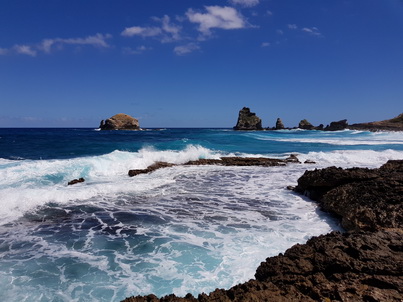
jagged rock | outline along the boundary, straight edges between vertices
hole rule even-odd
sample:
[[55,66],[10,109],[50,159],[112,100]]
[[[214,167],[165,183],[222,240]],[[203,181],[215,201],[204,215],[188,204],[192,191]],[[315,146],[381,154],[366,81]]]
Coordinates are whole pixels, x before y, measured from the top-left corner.
[[117,114],[110,118],[105,120],[106,121],[102,120],[99,127],[102,130],[139,130],[140,128],[138,120],[126,114],[120,113],[121,114]]
[[302,177],[298,180],[298,184],[296,188],[297,192],[303,193],[312,199],[317,200],[324,210],[335,214],[341,217],[342,226],[348,230],[364,230],[373,231],[385,228],[403,228],[403,160],[391,160],[378,169],[357,168],[345,169],[330,167],[325,169],[310,171],[306,171]]
[[361,123],[355,124],[348,126],[349,129],[356,130],[362,130],[377,131],[381,130],[388,131],[403,131],[403,113],[396,117],[388,120],[378,121],[377,122]]
[[276,130],[280,130],[285,129],[285,127],[281,119],[279,117],[276,122],[275,130],[276,128]]
[[314,130],[315,128],[310,122],[305,119],[304,119],[299,122],[298,128],[306,130]]
[[128,175],[131,177],[141,174],[151,173],[152,172],[158,169],[164,168],[171,167],[175,166],[175,164],[164,162],[157,162],[144,169],[135,169],[129,170]]
[[327,126],[323,129],[326,131],[337,131],[344,130],[348,128],[348,124],[346,119],[338,121],[332,122]]
[[[284,166],[288,163],[301,163],[296,156],[297,155],[291,154],[288,158],[284,159],[268,158],[260,158],[238,157],[223,157],[219,159],[200,159],[188,162],[183,165],[209,165],[232,166],[260,166],[264,167],[277,166]],[[132,177],[137,175],[142,174],[150,173],[158,169],[169,167],[178,166],[175,164],[164,162],[157,162],[144,169],[132,169],[128,171],[128,175]]]
[[260,118],[254,113],[250,112],[250,109],[247,107],[245,107],[239,111],[239,114],[237,123],[235,127],[234,126],[234,130],[263,130],[262,126],[262,122]]
[[68,182],[68,185],[72,185],[83,182],[86,180],[83,178],[78,178],[80,179],[75,179]]

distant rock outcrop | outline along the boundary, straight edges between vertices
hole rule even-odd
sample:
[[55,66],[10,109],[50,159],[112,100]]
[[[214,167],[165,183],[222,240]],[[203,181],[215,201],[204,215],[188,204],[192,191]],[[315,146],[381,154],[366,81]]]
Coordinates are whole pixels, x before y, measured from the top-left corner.
[[308,120],[304,119],[299,122],[298,128],[306,130],[314,130],[315,128]]
[[117,114],[110,118],[105,120],[106,121],[102,120],[99,127],[102,130],[140,130],[140,128],[138,120],[126,114],[120,113],[121,114]]
[[355,130],[359,130],[380,131],[403,131],[403,113],[396,117],[388,120],[379,121],[375,122],[363,123],[353,124],[347,127],[350,129]]
[[260,118],[254,113],[252,113],[248,107],[245,107],[239,111],[239,115],[238,120],[236,126],[232,129],[237,130],[263,130],[262,126],[262,122]]
[[276,122],[275,130],[276,128],[276,130],[280,130],[285,129],[285,127],[281,119],[279,117]]
[[322,130],[329,131],[337,131],[344,130],[348,128],[348,124],[346,119],[338,121],[336,121],[329,123],[331,124],[327,126]]

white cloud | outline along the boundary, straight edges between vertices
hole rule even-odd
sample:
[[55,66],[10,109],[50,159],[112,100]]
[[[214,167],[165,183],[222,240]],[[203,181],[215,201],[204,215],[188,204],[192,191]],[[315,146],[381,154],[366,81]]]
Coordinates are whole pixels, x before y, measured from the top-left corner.
[[295,24],[288,24],[287,27],[292,30],[294,30],[298,29],[298,26]]
[[33,47],[26,45],[16,45],[13,47],[15,51],[19,54],[23,54],[35,57],[37,55],[37,51],[31,48]]
[[188,44],[180,46],[176,46],[174,49],[174,53],[178,55],[184,55],[192,52],[201,48],[196,44],[194,43],[188,43]]
[[269,47],[271,44],[268,42],[264,42],[260,45],[263,47]]
[[284,31],[280,29],[276,30],[276,33],[279,35],[283,35],[284,33]]
[[273,12],[269,10],[267,10],[266,13],[268,16],[273,16]]
[[155,37],[159,39],[161,43],[171,42],[181,40],[181,36],[180,34],[182,27],[176,24],[172,23],[170,17],[165,14],[162,18],[154,17],[151,19],[162,24],[160,26],[148,27],[135,26],[127,28],[120,35],[130,37],[136,36],[140,36],[144,38],[149,37]]
[[103,34],[97,33],[96,35],[90,36],[83,38],[70,38],[64,39],[60,38],[48,39],[44,39],[39,46],[38,49],[46,53],[50,53],[52,49],[56,47],[60,49],[63,48],[63,45],[88,45],[96,47],[105,48],[111,47],[106,40],[112,38],[112,35],[108,34]]
[[209,6],[204,7],[208,13],[202,13],[196,12],[192,9],[190,9],[185,13],[190,22],[199,24],[198,30],[204,35],[211,35],[211,28],[227,29],[225,30],[234,29],[239,29],[247,27],[247,23],[244,17],[235,9],[231,7]]
[[160,35],[162,32],[162,30],[160,28],[156,27],[146,27],[135,26],[127,28],[120,34],[123,36],[131,37],[136,35],[144,37],[151,37]]
[[306,27],[301,29],[302,31],[315,36],[322,36],[317,27],[313,27],[309,28]]
[[240,5],[246,7],[251,7],[255,6],[259,4],[259,0],[229,0],[230,3],[234,5]]

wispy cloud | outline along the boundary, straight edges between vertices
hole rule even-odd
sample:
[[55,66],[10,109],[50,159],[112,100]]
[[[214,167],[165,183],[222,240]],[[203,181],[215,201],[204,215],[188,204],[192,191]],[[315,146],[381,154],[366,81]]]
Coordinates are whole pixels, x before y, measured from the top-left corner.
[[21,54],[28,55],[34,57],[37,55],[37,51],[32,48],[31,46],[27,45],[15,45],[13,48],[16,53]]
[[154,21],[160,23],[158,26],[146,27],[139,26],[135,26],[127,28],[123,31],[122,31],[121,35],[127,37],[139,36],[144,38],[153,37],[157,38],[161,43],[166,43],[180,40],[182,39],[181,34],[182,26],[173,23],[168,15],[164,15],[162,18],[154,17],[150,18]]
[[112,38],[112,35],[108,34],[103,34],[97,33],[96,35],[90,36],[83,38],[69,38],[65,39],[61,38],[49,39],[44,39],[38,48],[46,53],[50,53],[54,48],[61,49],[65,45],[84,45],[102,48],[106,48],[110,47],[106,40]]
[[267,42],[263,42],[261,45],[261,47],[268,47],[272,44],[268,42]]
[[299,27],[295,24],[289,24],[287,25],[288,29],[295,30],[299,29],[297,28]]
[[127,47],[123,48],[123,52],[124,54],[135,55],[143,54],[145,51],[152,50],[152,48],[151,47],[147,47],[143,45],[141,45],[134,49],[130,47]]
[[26,55],[34,57],[41,53],[50,53],[55,49],[59,50],[64,48],[62,47],[66,45],[87,46],[91,46],[101,48],[106,48],[110,47],[106,40],[112,38],[112,35],[108,34],[102,34],[98,33],[92,36],[88,36],[84,38],[70,38],[64,39],[60,38],[46,39],[42,40],[40,43],[29,45],[23,44],[19,44],[15,45],[8,49],[4,48],[0,48],[0,55],[13,54],[19,54]]
[[146,27],[135,26],[127,28],[121,33],[122,36],[131,37],[136,36],[147,37],[151,37],[160,35],[162,32],[162,30],[160,28],[156,27]]
[[321,36],[321,34],[318,29],[317,27],[313,27],[309,28],[305,27],[301,29],[302,31],[315,36]]
[[187,18],[190,22],[199,24],[198,30],[205,36],[211,35],[211,29],[215,28],[228,30],[233,29],[239,29],[246,28],[248,24],[245,19],[236,9],[232,7],[210,6],[205,6],[206,13],[197,12],[190,8],[186,13]]
[[178,55],[184,55],[192,52],[201,48],[195,43],[187,43],[189,44],[178,46],[177,45],[174,49],[174,53]]
[[234,5],[240,5],[246,7],[251,7],[255,6],[259,4],[259,0],[229,0],[229,4],[230,3]]

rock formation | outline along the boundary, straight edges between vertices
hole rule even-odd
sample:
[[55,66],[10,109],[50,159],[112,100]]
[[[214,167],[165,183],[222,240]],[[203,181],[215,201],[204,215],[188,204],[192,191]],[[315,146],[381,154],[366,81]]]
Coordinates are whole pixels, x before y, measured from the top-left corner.
[[355,124],[348,126],[349,129],[356,130],[383,131],[403,131],[403,113],[396,117],[388,120],[378,121],[377,122],[361,123]]
[[227,290],[217,289],[209,294],[199,294],[197,298],[190,294],[182,298],[171,295],[160,298],[152,295],[127,298],[124,302],[178,302],[182,301],[201,302],[252,302],[269,301],[273,302],[298,301],[384,301],[401,302],[403,298],[403,208],[403,160],[389,161],[379,169],[343,169],[332,167],[321,170],[307,171],[298,181],[297,191],[307,194],[320,203],[323,208],[341,217],[343,226],[351,232],[344,233],[334,232],[329,234],[311,238],[306,244],[297,244],[278,256],[267,258],[257,269],[255,279],[235,286]]
[[263,130],[262,126],[262,122],[260,118],[254,113],[252,113],[248,107],[245,107],[239,111],[239,114],[237,123],[235,127],[234,126],[234,130]]
[[296,191],[302,193],[319,202],[323,209],[341,217],[342,226],[346,229],[356,231],[360,230],[373,231],[384,228],[403,228],[403,160],[391,160],[378,169],[366,169],[360,168],[344,169],[333,167],[320,170],[306,171],[302,177],[298,180],[298,185]]
[[329,123],[331,124],[327,126],[323,129],[326,131],[337,131],[344,130],[348,128],[348,124],[346,119],[338,121],[336,121]]
[[315,127],[308,121],[305,119],[304,119],[299,122],[298,128],[306,130],[314,130]]
[[78,179],[74,179],[68,182],[68,185],[73,185],[75,184],[84,182],[85,180],[84,178],[80,178]]
[[117,114],[110,118],[105,120],[106,121],[102,120],[99,127],[102,130],[140,130],[140,128],[138,120],[126,114],[120,113],[121,114]]
[[276,122],[275,130],[280,130],[285,129],[285,127],[281,119],[279,117]]

